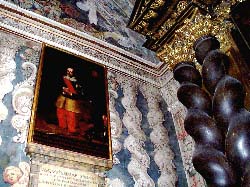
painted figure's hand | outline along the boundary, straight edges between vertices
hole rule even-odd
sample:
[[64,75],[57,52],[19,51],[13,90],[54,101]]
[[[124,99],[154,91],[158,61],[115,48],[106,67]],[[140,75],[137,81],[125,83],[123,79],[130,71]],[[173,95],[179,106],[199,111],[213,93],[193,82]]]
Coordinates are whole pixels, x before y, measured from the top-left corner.
[[71,96],[72,96],[72,94],[69,90],[68,88],[64,87],[63,88],[63,94],[65,94]]

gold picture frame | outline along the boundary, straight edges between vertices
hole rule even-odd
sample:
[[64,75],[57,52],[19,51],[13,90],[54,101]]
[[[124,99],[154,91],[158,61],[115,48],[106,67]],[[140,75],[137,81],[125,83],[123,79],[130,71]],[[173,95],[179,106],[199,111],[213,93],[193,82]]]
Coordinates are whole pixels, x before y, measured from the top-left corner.
[[83,58],[62,50],[57,49],[48,45],[43,44],[36,83],[34,100],[32,108],[31,120],[28,137],[28,144],[38,144],[58,149],[85,155],[96,158],[112,160],[111,148],[110,125],[107,73],[107,68],[100,64]]

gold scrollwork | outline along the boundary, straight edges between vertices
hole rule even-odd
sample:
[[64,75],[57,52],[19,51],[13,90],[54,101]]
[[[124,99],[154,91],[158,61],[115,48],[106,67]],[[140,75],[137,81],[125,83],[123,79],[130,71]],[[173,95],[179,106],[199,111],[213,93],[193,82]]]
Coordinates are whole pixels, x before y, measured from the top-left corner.
[[209,15],[205,15],[201,14],[197,7],[192,17],[185,20],[180,28],[176,30],[171,41],[163,46],[158,52],[157,50],[157,56],[164,62],[168,64],[168,68],[171,69],[179,62],[184,61],[194,61],[196,64],[196,61],[193,48],[193,44],[196,39],[202,36],[207,34],[211,34],[217,37],[221,44],[220,50],[224,52],[228,50],[231,45],[231,41],[229,38],[230,34],[229,33],[232,27],[232,23],[226,21],[229,16],[230,8],[232,4],[226,1],[222,1],[220,5],[215,8],[215,13],[217,16],[213,18]]
[[157,17],[158,14],[154,11],[153,10],[149,10],[147,14],[142,18],[145,20],[146,20]]
[[165,4],[165,1],[163,0],[157,0],[153,3],[152,4],[150,7],[152,9],[157,9],[161,7]]

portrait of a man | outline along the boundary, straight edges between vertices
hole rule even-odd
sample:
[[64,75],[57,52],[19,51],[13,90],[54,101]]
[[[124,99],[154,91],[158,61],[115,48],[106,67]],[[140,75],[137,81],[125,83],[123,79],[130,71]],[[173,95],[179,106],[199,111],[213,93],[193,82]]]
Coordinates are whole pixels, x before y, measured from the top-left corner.
[[106,68],[101,65],[53,48],[45,46],[41,60],[39,73],[41,78],[37,80],[34,106],[35,112],[33,110],[33,136],[32,138],[34,142],[68,150],[100,157],[108,158],[110,148],[108,104],[107,87]]
[[82,112],[81,111],[81,105],[80,101],[82,94],[81,90],[81,86],[77,83],[77,79],[74,76],[74,69],[72,68],[67,68],[66,75],[62,77],[63,81],[63,84],[61,93],[58,97],[56,103],[57,111],[57,115],[59,127],[63,129],[67,129],[69,133],[77,134],[77,128],[79,116]]

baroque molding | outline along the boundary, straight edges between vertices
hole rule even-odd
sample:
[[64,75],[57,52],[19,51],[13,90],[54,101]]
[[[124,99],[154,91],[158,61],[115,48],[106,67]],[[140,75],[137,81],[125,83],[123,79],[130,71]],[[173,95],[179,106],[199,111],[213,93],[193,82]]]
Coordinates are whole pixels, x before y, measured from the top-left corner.
[[[230,8],[237,3],[244,1],[245,0],[225,0],[217,1],[219,0],[209,1],[198,0],[184,1],[183,0],[177,1],[175,0],[168,2],[160,0],[154,0],[142,1],[136,0],[128,25],[128,27],[146,37],[146,42],[142,45],[150,50],[155,51],[160,60],[161,61],[167,63],[167,69],[171,70],[176,64],[182,61],[194,61],[194,52],[192,48],[193,42],[202,35],[212,34],[218,38],[222,44],[222,49],[227,50],[230,45],[230,41],[228,36],[233,25],[232,21],[230,18]],[[153,4],[157,4],[156,8],[154,8]]]
[[105,171],[112,166],[112,161],[110,160],[99,158],[70,151],[63,150],[61,149],[43,145],[35,143],[29,143],[26,148],[26,150],[31,157],[31,163],[36,165],[47,164],[52,164],[64,167],[86,171],[95,172],[103,172]]
[[1,32],[0,35],[1,39],[1,43],[0,48],[1,48],[0,53],[0,81],[0,122],[1,122],[7,118],[8,112],[8,108],[4,105],[3,100],[3,99],[5,95],[13,90],[13,86],[12,81],[16,78],[15,74],[16,68],[16,64],[14,60],[16,52],[18,49],[18,47],[24,43],[24,40],[21,40],[17,43],[15,38],[6,34],[7,33]]
[[86,58],[104,65],[108,67],[108,69],[125,74],[138,80],[152,84],[159,87],[160,85],[158,78],[167,71],[165,63],[160,63],[156,65],[137,56],[127,52],[124,50],[100,40],[78,30],[49,19],[42,16],[21,8],[5,1],[0,1],[0,28],[18,34],[35,41],[42,42],[60,49],[62,49],[81,57]]
[[[13,141],[17,143],[23,143],[26,141],[27,133],[27,129],[29,125],[29,122],[31,114],[32,103],[34,95],[34,87],[36,78],[37,68],[35,64],[36,62],[37,64],[37,59],[33,58],[36,61],[31,62],[27,61],[23,62],[22,67],[24,70],[24,74],[30,74],[28,78],[22,82],[18,83],[14,88],[13,92],[12,93],[13,97],[12,98],[12,104],[14,109],[16,113],[17,114],[13,116],[11,120],[12,125],[17,131],[17,135],[13,137]],[[32,56],[35,57],[35,56],[39,58],[39,51],[35,50],[32,51]],[[36,49],[36,46],[34,46],[34,49]],[[33,60],[31,59],[25,59],[28,60]]]
[[[2,100],[6,94],[12,91],[12,106],[16,114],[12,117],[11,122],[12,127],[16,128],[17,134],[13,137],[13,141],[17,143],[24,143],[26,139],[28,125],[29,121],[33,95],[34,84],[36,76],[36,65],[33,65],[38,62],[39,56],[39,45],[21,38],[18,38],[14,35],[1,31],[0,35],[1,39],[0,66],[0,72],[1,76],[0,81],[0,97],[1,101],[0,105],[1,109],[0,116],[0,120],[5,120],[11,108],[7,108],[2,102]],[[19,49],[24,46],[28,48],[22,53],[20,53],[23,56],[19,56],[22,58],[21,62],[24,69],[23,74],[26,80],[16,85],[13,91],[13,86],[12,81],[17,79],[16,74],[17,69],[17,65],[15,61],[16,55],[19,55]]]
[[171,40],[160,47],[162,48],[157,51],[157,55],[162,62],[168,63],[168,69],[172,69],[176,64],[182,61],[193,61],[199,66],[195,58],[193,47],[194,41],[201,36],[211,34],[217,37],[221,44],[221,51],[226,52],[232,44],[232,40],[230,40],[230,29],[234,26],[229,20],[230,7],[237,2],[242,2],[237,0],[229,1],[223,0],[219,5],[215,7],[213,11],[213,15],[207,14],[204,15],[200,9],[200,8],[194,6],[192,7],[193,11],[192,16],[184,20],[183,24],[175,30]]
[[[176,94],[170,91],[175,89],[176,85],[172,81],[171,74],[167,69],[166,63],[155,65],[125,51],[74,29],[56,22],[3,1],[0,1],[0,29],[8,31],[37,42],[47,44],[67,51],[79,56],[83,57],[107,66],[111,73],[117,73],[116,81],[123,86],[125,96],[123,102],[126,113],[123,120],[124,124],[129,132],[129,136],[124,146],[131,152],[132,158],[128,168],[135,181],[139,184],[147,184],[154,186],[153,180],[148,176],[147,171],[150,162],[149,157],[143,148],[143,144],[145,140],[145,135],[140,128],[141,115],[135,105],[136,99],[136,93],[137,81],[149,84],[152,86],[159,88],[163,85],[165,94],[171,94],[163,98],[173,98],[167,102],[169,106],[177,106],[175,98]],[[96,160],[88,157],[79,157],[79,155],[69,152],[66,153],[59,150],[55,150],[45,146],[42,147],[38,145],[31,144],[26,148],[32,151],[32,163],[38,165],[42,161],[43,163],[52,162],[52,164],[62,164],[67,167],[85,168],[86,166],[81,160],[87,161],[90,165],[95,165]],[[18,114],[23,116],[24,122],[12,124],[18,131],[16,142],[23,142],[25,124],[27,124],[26,117],[30,114],[23,112],[23,109],[29,108],[30,98],[33,97],[30,92],[29,84],[24,81],[15,87],[15,91],[13,97],[17,101],[12,104]],[[113,132],[114,139],[119,137],[121,129],[121,122],[117,118],[117,114],[114,109],[110,114],[111,122],[113,119],[117,128]],[[3,91],[12,90],[13,86],[11,82],[13,79],[13,72],[15,67],[9,66],[10,71],[7,77],[8,84],[3,83],[2,86],[9,85],[8,89],[0,89]],[[110,99],[111,105],[117,94],[114,82],[110,82]],[[113,163],[103,161],[101,168],[108,168]],[[120,147],[119,143],[113,145],[118,154]],[[13,61],[13,55],[4,55]],[[61,155],[66,155],[67,163]],[[124,84],[129,80],[131,84]],[[96,166],[95,168],[97,171],[100,166]],[[128,79],[124,81],[124,75]],[[28,106],[22,105],[27,102]],[[36,170],[38,168],[33,168],[32,171]],[[28,101],[25,96],[29,96]],[[0,96],[7,94],[1,93]],[[9,48],[14,45],[8,45]],[[16,43],[16,40],[11,40]]]

